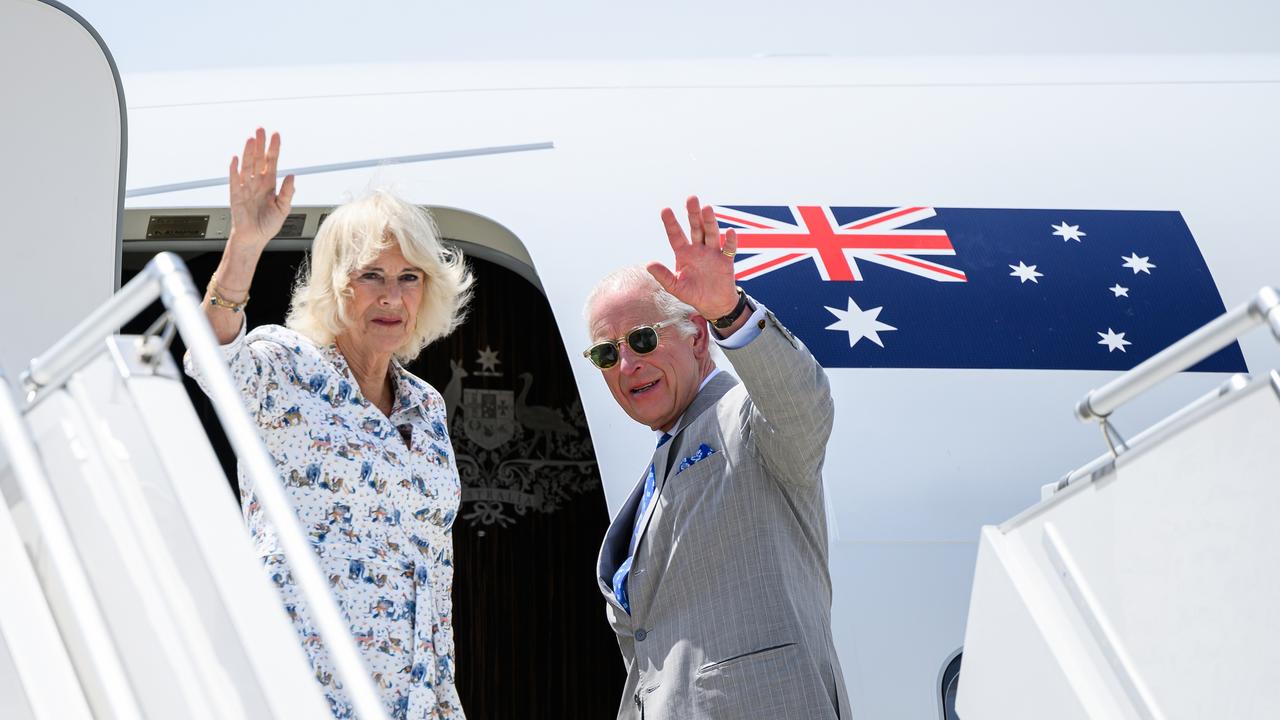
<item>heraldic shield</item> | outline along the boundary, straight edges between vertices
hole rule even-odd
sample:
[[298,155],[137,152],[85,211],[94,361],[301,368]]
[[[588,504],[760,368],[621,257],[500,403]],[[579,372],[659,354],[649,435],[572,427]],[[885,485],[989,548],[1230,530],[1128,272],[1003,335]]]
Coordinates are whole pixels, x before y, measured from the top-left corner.
[[516,429],[514,414],[514,392],[509,390],[473,389],[463,389],[462,416],[463,433],[470,441],[487,450],[494,450],[508,442],[514,437]]

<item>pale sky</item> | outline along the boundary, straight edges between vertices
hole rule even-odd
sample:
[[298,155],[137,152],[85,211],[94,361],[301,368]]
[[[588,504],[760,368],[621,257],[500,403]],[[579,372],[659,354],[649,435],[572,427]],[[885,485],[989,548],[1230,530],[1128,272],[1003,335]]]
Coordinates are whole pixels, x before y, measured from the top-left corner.
[[1280,52],[1280,3],[1275,0],[901,0],[650,0],[636,3],[578,0],[485,2],[412,0],[71,0],[67,4],[88,20],[106,40],[122,72],[239,66],[455,60],[717,58],[769,55],[828,55],[835,56],[1069,53]]

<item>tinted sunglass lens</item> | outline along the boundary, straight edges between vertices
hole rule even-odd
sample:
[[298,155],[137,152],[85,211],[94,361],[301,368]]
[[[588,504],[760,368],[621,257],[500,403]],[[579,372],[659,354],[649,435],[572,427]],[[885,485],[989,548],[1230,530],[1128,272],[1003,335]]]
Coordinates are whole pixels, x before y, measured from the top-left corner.
[[641,327],[631,332],[627,337],[627,342],[630,348],[638,354],[646,354],[655,350],[658,344],[658,336],[656,330],[651,327]]
[[606,369],[615,365],[618,359],[617,347],[610,343],[602,343],[591,348],[590,353],[590,360],[599,368]]

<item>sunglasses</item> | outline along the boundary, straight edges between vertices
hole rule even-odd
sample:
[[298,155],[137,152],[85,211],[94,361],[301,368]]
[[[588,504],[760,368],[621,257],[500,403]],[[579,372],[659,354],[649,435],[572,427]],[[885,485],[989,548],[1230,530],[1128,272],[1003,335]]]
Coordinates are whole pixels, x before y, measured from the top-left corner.
[[639,326],[630,330],[626,336],[612,340],[601,341],[583,352],[583,356],[589,358],[596,367],[603,370],[615,366],[620,358],[620,347],[623,342],[637,355],[645,355],[654,351],[659,345],[659,337],[658,330],[669,323],[664,321],[650,325]]

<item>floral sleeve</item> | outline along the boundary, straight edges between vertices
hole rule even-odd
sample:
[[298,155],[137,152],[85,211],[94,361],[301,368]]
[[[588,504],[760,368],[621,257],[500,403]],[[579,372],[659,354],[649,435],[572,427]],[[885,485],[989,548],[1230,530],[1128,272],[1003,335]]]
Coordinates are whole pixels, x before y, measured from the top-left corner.
[[[265,403],[269,404],[268,396],[270,390],[278,381],[279,372],[269,352],[255,348],[246,339],[247,316],[236,338],[220,348],[229,366],[233,380],[240,392],[246,408],[256,420]],[[189,351],[183,357],[184,372],[193,378],[205,393],[210,394],[206,376]]]

